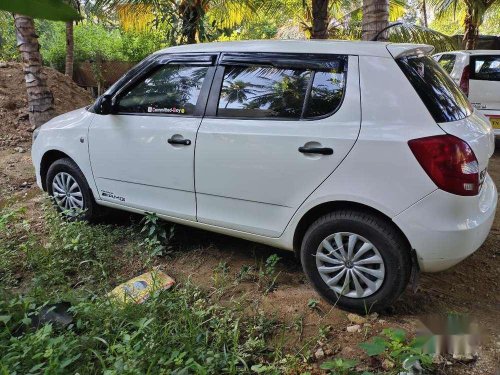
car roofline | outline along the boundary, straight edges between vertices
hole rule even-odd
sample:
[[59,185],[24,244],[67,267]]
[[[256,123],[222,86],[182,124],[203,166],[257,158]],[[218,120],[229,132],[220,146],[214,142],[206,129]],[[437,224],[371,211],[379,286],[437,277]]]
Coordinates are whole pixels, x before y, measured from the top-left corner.
[[366,56],[374,56],[390,58],[394,56],[389,52],[388,45],[393,50],[405,51],[418,49],[425,50],[432,48],[432,46],[415,44],[402,44],[386,42],[360,41],[330,40],[250,40],[246,41],[213,42],[169,47],[155,52],[155,54],[184,53],[226,53],[233,52],[237,53],[254,52],[269,52],[286,53],[307,54],[316,53],[312,47],[314,45],[321,45],[317,53]]

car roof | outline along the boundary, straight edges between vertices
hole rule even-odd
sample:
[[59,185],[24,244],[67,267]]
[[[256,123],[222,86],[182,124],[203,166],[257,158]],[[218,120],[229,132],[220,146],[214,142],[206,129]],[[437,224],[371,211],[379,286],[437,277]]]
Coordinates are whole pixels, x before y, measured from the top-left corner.
[[429,49],[431,46],[412,44],[401,44],[384,42],[368,41],[321,40],[251,40],[247,41],[218,42],[184,45],[166,48],[156,53],[192,53],[245,52],[264,52],[287,53],[328,53],[352,55],[364,55],[386,57],[390,57],[395,56],[393,50],[398,52],[411,50],[421,47]]

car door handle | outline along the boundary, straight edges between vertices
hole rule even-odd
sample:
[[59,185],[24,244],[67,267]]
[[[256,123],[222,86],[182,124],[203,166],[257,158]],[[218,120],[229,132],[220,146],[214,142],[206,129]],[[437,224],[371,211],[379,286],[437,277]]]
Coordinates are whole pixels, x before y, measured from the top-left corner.
[[191,140],[187,139],[180,139],[170,138],[166,141],[170,144],[175,144],[184,145],[188,146],[191,145]]
[[305,147],[303,146],[298,148],[298,151],[302,153],[312,154],[331,155],[333,154],[333,150],[332,148],[324,147]]

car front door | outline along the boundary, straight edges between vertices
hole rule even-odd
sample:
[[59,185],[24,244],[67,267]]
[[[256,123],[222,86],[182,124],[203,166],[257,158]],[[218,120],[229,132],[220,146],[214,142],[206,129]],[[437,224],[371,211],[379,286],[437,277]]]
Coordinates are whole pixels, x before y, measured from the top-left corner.
[[93,174],[101,200],[112,203],[189,220],[196,220],[196,203],[194,189],[194,156],[196,135],[206,106],[206,100],[215,69],[214,64],[216,56],[208,55],[186,56],[171,55],[161,57],[144,72],[113,94],[113,114],[107,115],[96,114],[89,130],[89,151]]
[[209,98],[206,114],[198,132],[195,161],[195,174],[197,202],[197,218],[199,222],[270,237],[279,237],[296,210],[304,201],[336,168],[353,146],[359,133],[361,120],[358,63],[358,56],[276,54],[268,53],[224,54],[217,69]]

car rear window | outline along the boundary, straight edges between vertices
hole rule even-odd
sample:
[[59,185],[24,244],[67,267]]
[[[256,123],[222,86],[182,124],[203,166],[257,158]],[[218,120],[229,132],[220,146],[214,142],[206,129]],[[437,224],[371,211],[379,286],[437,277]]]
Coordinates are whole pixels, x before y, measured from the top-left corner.
[[472,107],[465,95],[452,80],[446,72],[429,56],[406,56],[396,60],[398,64],[414,88],[436,122],[448,122],[460,120],[468,116],[472,113]]
[[471,57],[471,64],[473,68],[471,75],[471,79],[478,80],[500,81],[500,56],[488,55],[477,56]]

